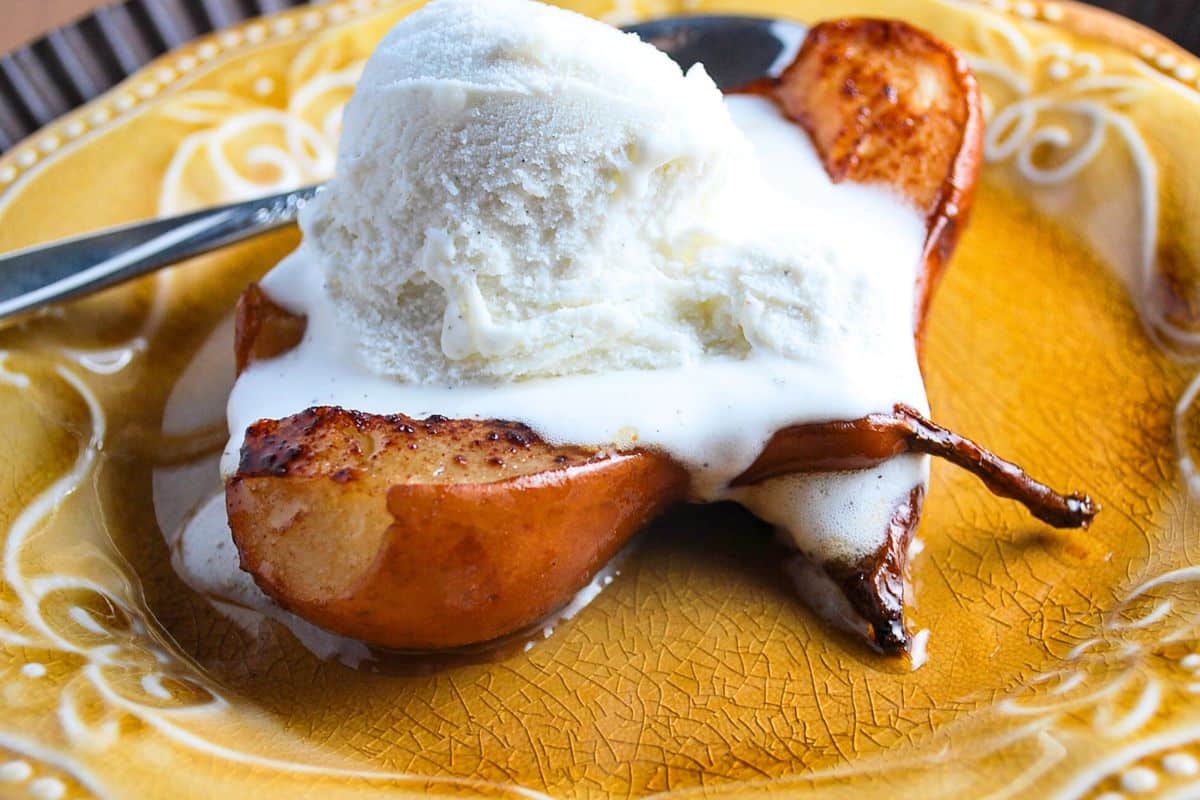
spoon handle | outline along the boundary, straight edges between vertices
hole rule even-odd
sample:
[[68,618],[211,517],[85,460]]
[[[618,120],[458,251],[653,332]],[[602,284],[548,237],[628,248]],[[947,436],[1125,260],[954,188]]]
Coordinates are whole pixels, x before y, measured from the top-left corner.
[[54,303],[101,289],[155,270],[166,265],[229,245],[294,222],[299,210],[320,188],[314,186],[283,193],[161,219],[127,225],[19,251],[0,256],[0,326]]

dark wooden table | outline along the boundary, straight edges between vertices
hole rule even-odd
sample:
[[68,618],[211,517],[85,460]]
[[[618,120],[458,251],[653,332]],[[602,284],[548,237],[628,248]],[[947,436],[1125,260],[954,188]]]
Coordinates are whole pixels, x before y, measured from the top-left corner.
[[1195,53],[1200,54],[1200,0],[1098,0],[1092,4],[1127,16],[1152,27]]

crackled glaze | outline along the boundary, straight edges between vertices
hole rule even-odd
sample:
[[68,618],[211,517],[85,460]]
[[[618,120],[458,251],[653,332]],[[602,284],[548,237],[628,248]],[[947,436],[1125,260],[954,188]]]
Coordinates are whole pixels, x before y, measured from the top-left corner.
[[[846,13],[903,15],[970,51],[990,99],[989,166],[974,224],[934,306],[927,352],[932,403],[938,416],[1053,477],[1094,490],[1108,509],[1089,538],[1050,535],[990,499],[963,476],[936,470],[917,568],[919,626],[932,630],[927,666],[910,677],[832,635],[791,600],[779,553],[737,512],[688,513],[656,529],[589,609],[536,647],[495,662],[373,676],[314,661],[281,629],[269,624],[247,631],[215,614],[173,576],[150,503],[153,468],[202,487],[224,435],[218,417],[162,427],[167,394],[240,290],[295,244],[286,234],[232,250],[0,334],[0,445],[12,456],[0,465],[0,524],[6,553],[0,596],[0,788],[37,796],[333,795],[384,790],[506,795],[809,793],[813,796],[1188,797],[1200,790],[1200,557],[1189,543],[1200,516],[1176,467],[1199,443],[1189,369],[1161,355],[1145,337],[1122,287],[1078,241],[1088,233],[1088,196],[1138,199],[1096,248],[1124,276],[1150,329],[1180,352],[1194,335],[1135,291],[1172,255],[1185,283],[1200,257],[1200,229],[1181,214],[1197,155],[1181,137],[1200,114],[1197,61],[1166,43],[1063,2],[847,0]],[[172,54],[0,159],[0,247],[320,178],[330,169],[339,109],[370,46],[409,3],[338,2],[244,25]],[[724,2],[580,2],[576,7],[617,20],[688,10],[775,14],[814,20],[830,11],[818,0]],[[104,201],[87,203],[76,176],[85,168]],[[196,391],[225,392],[219,371]]]

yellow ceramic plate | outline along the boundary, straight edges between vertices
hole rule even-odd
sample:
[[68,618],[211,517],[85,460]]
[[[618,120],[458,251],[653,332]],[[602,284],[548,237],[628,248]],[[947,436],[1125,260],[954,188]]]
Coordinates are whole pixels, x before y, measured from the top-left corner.
[[[936,467],[914,577],[917,625],[929,630],[927,664],[911,672],[824,628],[796,599],[764,531],[736,512],[686,513],[656,528],[592,604],[533,645],[485,663],[405,664],[374,672],[316,658],[285,628],[245,613],[222,614],[188,588],[170,566],[179,529],[218,488],[214,457],[224,438],[221,408],[231,375],[227,317],[239,291],[296,244],[289,232],[183,265],[172,273],[86,301],[0,336],[0,532],[5,538],[0,597],[0,795],[19,797],[377,797],[419,792],[480,795],[794,795],[821,797],[1196,797],[1200,790],[1200,488],[1190,456],[1200,425],[1190,414],[1200,311],[1200,62],[1140,28],[1069,3],[947,0],[845,0],[836,13],[905,16],[968,50],[988,92],[988,166],[973,223],[935,303],[928,336],[929,387],[937,416],[1060,485],[1088,488],[1106,508],[1088,535],[1052,533],[957,471]],[[340,108],[373,44],[412,4],[337,2],[244,25],[170,55],[0,159],[0,250],[318,178],[330,171]],[[836,5],[816,0],[655,3],[581,0],[572,5],[615,21],[685,11],[761,13],[814,21]]]

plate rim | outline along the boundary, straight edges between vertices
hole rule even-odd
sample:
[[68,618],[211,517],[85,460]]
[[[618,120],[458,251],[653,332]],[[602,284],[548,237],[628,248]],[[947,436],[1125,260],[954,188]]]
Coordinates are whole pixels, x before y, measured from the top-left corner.
[[[151,60],[112,87],[28,135],[0,156],[0,204],[42,165],[71,146],[107,132],[189,81],[248,49],[301,36],[357,18],[422,4],[422,0],[358,0],[317,5],[298,6],[268,15],[252,17],[224,29],[204,34]],[[1166,78],[1200,97],[1200,57],[1151,28],[1117,13],[1075,0],[948,0],[952,4],[980,8],[1027,22],[1037,22],[1065,28],[1067,32],[1117,47]]]

